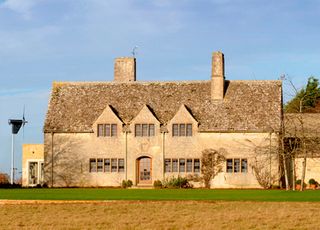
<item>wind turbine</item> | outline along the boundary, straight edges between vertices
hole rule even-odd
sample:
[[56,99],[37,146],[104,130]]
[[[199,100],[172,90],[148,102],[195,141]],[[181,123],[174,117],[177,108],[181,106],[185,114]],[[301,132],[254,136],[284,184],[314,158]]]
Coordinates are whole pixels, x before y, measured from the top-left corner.
[[23,115],[22,119],[9,119],[8,122],[10,126],[11,124],[12,130],[12,143],[11,160],[11,170],[10,183],[13,184],[14,182],[14,169],[15,171],[14,164],[14,138],[16,134],[18,134],[19,131],[22,125],[24,131],[24,127],[26,123],[28,123],[25,119],[25,107],[23,111]]

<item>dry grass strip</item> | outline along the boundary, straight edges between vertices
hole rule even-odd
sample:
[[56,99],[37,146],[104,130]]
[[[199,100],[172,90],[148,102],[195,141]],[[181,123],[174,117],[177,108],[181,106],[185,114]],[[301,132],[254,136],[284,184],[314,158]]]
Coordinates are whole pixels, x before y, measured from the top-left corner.
[[320,204],[304,202],[299,203],[291,202],[216,202],[182,201],[0,201],[0,229],[111,229],[220,229],[320,229],[319,221],[320,217]]

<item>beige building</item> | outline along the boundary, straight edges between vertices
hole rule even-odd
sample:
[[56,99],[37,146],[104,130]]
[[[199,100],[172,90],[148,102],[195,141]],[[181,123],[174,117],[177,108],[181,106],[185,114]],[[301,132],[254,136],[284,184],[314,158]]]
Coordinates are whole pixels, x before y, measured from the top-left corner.
[[[255,188],[260,186],[253,171],[253,166],[259,161],[265,162],[266,168],[277,177],[279,167],[277,155],[269,153],[265,154],[258,150],[277,148],[282,114],[282,88],[281,81],[233,81],[225,79],[224,55],[220,52],[214,52],[212,59],[212,74],[210,79],[205,81],[136,82],[136,58],[116,58],[114,82],[54,82],[44,128],[44,139],[45,181],[50,186],[119,186],[124,179],[133,181],[136,186],[151,186],[155,180],[163,180],[167,178],[181,176],[201,176],[201,161],[202,151],[206,149],[223,150],[226,159],[222,172],[217,175],[212,182],[213,188]],[[195,183],[197,187],[202,183]]]
[[23,144],[22,153],[22,186],[25,187],[33,187],[39,184],[42,185],[44,180],[44,145],[42,144]]
[[[318,182],[320,182],[320,128],[320,113],[286,113],[284,121],[286,132],[285,138],[294,141],[299,145],[293,147],[293,151],[288,153],[287,161],[294,159],[294,163],[290,163],[290,169],[291,181],[294,176],[296,179],[301,179],[304,159],[304,148],[307,158],[306,162],[305,181],[308,184],[309,179],[314,179]],[[305,148],[301,146],[301,141],[305,142]],[[293,168],[297,169],[293,172]]]

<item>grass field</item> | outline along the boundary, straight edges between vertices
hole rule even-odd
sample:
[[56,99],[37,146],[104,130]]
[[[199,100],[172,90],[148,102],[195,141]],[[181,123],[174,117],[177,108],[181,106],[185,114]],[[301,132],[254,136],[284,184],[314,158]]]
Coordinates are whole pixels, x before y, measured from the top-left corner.
[[12,204],[4,204],[0,202],[0,229],[203,229],[312,229],[319,229],[320,209],[320,203],[298,202],[255,202],[249,201],[245,202],[237,201],[232,202],[218,201],[124,201],[113,201],[85,203],[44,203],[47,201],[37,201],[39,204],[26,204],[22,203]]
[[196,189],[165,189],[161,190],[151,189],[120,189],[88,188],[66,188],[64,189],[0,189],[0,199],[25,200],[155,200],[195,200],[218,201],[270,201],[279,202],[283,201],[302,202],[320,202],[320,190],[310,190],[302,192],[296,191],[272,190],[218,190]]

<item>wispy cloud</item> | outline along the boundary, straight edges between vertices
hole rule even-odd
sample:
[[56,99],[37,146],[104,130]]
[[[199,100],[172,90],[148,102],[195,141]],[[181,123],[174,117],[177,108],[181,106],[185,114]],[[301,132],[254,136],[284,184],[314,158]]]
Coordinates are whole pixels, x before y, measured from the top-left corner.
[[0,7],[8,9],[20,14],[25,19],[30,19],[32,16],[32,8],[39,2],[41,2],[41,0],[6,0],[3,2],[0,1]]

